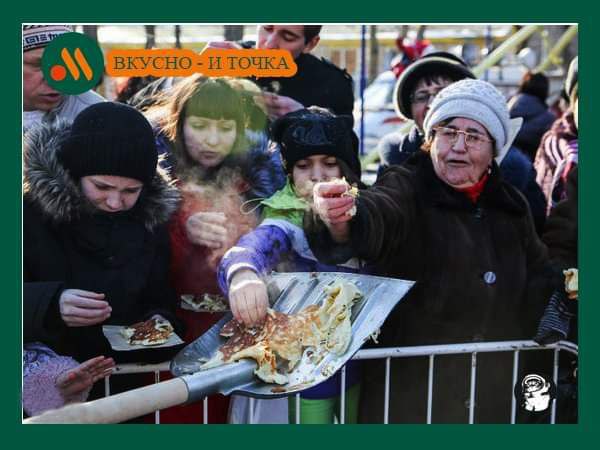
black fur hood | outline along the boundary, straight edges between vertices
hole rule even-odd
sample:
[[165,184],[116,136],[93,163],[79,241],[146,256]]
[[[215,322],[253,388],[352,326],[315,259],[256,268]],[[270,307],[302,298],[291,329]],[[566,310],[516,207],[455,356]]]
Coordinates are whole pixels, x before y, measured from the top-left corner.
[[[71,124],[60,121],[44,124],[28,130],[24,137],[24,158],[23,191],[24,198],[36,205],[45,217],[58,224],[71,222],[79,218],[82,213],[89,211],[91,207],[83,195],[79,187],[59,161],[57,155],[62,144],[68,136]],[[149,231],[167,222],[178,206],[180,195],[166,171],[159,168],[151,183],[144,187],[137,204],[132,211],[139,217]]]

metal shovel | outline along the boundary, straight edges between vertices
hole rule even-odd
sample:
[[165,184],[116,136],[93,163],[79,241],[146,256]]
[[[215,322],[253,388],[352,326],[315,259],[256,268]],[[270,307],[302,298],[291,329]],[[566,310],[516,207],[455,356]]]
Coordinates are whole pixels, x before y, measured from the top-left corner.
[[208,395],[219,393],[226,395],[239,394],[262,398],[273,398],[290,395],[311,387],[325,380],[343,366],[381,326],[392,310],[414,284],[410,281],[347,273],[320,272],[316,273],[288,273],[271,275],[268,283],[270,299],[276,299],[272,309],[291,314],[295,313],[310,305],[322,302],[326,296],[325,287],[342,280],[354,283],[363,295],[352,308],[352,341],[343,355],[326,354],[322,360],[315,364],[304,358],[289,376],[289,383],[283,386],[267,384],[255,377],[253,373],[257,366],[253,360],[244,360],[207,370],[200,370],[200,366],[213,355],[226,340],[218,335],[221,328],[232,316],[228,314],[207,332],[182,350],[171,362],[171,372],[178,378],[86,403],[69,406],[23,421],[27,423],[116,423],[175,405],[197,401]]

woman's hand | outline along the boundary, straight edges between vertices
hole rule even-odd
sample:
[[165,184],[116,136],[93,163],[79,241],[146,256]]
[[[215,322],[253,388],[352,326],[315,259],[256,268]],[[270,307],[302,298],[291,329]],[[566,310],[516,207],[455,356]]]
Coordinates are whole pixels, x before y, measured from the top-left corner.
[[238,322],[243,323],[248,326],[252,326],[258,324],[264,319],[269,305],[268,298],[267,288],[264,282],[260,279],[256,273],[248,269],[242,269],[234,274],[230,283],[229,298],[230,306],[234,317]]
[[218,212],[199,212],[189,217],[186,223],[186,229],[188,238],[193,244],[205,246],[212,249],[224,248],[228,241],[228,231],[225,225],[227,220],[226,214]]
[[97,381],[111,374],[115,364],[113,359],[99,356],[86,361],[74,368],[59,375],[56,379],[55,384],[64,399],[67,400],[71,397],[79,395],[83,391],[91,387]]
[[110,316],[112,309],[108,303],[104,300],[105,294],[76,289],[67,289],[62,292],[59,299],[59,308],[62,319],[68,327],[74,327],[89,326],[104,322]]
[[348,193],[349,189],[349,185],[338,182],[323,182],[315,184],[313,192],[314,210],[320,218],[327,226],[335,242],[342,243],[348,241],[350,234],[350,227],[349,222],[353,217],[356,205],[356,199],[351,195],[343,195]]

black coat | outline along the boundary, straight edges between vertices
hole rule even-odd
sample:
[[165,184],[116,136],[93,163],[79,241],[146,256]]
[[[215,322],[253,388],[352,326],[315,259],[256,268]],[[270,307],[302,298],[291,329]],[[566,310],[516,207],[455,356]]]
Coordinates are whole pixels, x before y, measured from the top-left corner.
[[558,203],[552,211],[547,220],[546,226],[542,238],[549,248],[550,256],[555,267],[561,270],[578,267],[578,167],[572,169],[567,178],[566,191],[566,198]]
[[510,118],[523,117],[523,124],[516,137],[514,143],[519,148],[533,161],[542,137],[546,131],[548,131],[556,118],[541,99],[535,96],[528,94],[520,93],[511,99],[509,103]]
[[169,260],[169,243],[166,222],[177,206],[179,195],[165,175],[158,173],[150,185],[145,186],[138,201],[132,210],[114,214],[101,213],[87,203],[78,186],[64,169],[56,157],[61,142],[68,131],[65,125],[35,129],[26,136],[23,210],[24,342],[42,341],[61,354],[70,355],[81,361],[97,355],[113,356],[118,362],[133,361],[157,361],[167,359],[178,349],[152,349],[128,352],[113,352],[103,334],[101,325],[85,327],[67,327],[60,317],[58,301],[62,291],[70,288],[88,290],[105,294],[105,298],[112,308],[112,316],[103,324],[112,325],[129,325],[148,318],[155,314],[161,314],[175,325],[178,332],[182,332],[174,315],[175,295],[167,279]]
[[[352,222],[350,246],[354,255],[376,264],[378,275],[418,281],[413,288],[390,315],[382,328],[379,341],[382,346],[408,346],[503,340],[530,339],[535,333],[536,326],[550,292],[546,249],[537,236],[526,201],[516,189],[502,180],[495,164],[481,195],[475,205],[464,195],[442,182],[435,174],[429,155],[421,152],[404,165],[386,169],[373,187],[359,192],[357,214]],[[468,399],[470,357],[445,357],[436,359],[437,388],[434,394],[434,422],[465,422],[469,414],[464,402]],[[397,359],[393,361],[391,422],[425,422],[427,376],[426,361]],[[475,421],[486,422],[492,421],[507,422],[510,416],[511,355],[494,359],[482,355],[478,379],[478,402]],[[367,370],[361,415],[364,421],[381,421],[383,408],[383,369],[375,362]],[[344,253],[330,251],[336,246],[321,236],[309,240],[316,257],[326,260],[330,255]]]
[[270,78],[266,77],[253,80],[261,87],[281,95],[290,97],[307,107],[312,106],[319,106],[330,110],[337,115],[345,114],[352,117],[353,106],[354,102],[352,77],[344,70],[339,68],[323,58],[320,59],[310,54],[301,54],[295,61],[298,68],[297,73],[291,77]]

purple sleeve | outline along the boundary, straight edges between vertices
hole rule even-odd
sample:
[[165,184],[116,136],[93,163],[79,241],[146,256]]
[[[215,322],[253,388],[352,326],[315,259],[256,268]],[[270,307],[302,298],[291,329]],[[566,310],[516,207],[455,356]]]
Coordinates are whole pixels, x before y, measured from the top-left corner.
[[80,365],[75,360],[69,357],[59,356],[54,357],[40,361],[30,370],[24,367],[23,388],[22,398],[24,411],[30,416],[34,416],[42,413],[47,410],[60,408],[67,403],[85,401],[91,388],[85,390],[76,396],[66,399],[62,396],[55,383],[56,378],[61,374]]
[[271,271],[281,259],[282,255],[290,251],[291,247],[291,242],[284,230],[278,227],[270,225],[256,227],[258,228],[242,236],[235,246],[226,252],[219,265],[217,274],[219,285],[223,293],[228,297],[229,282],[233,274],[238,270],[245,268],[255,271],[257,274],[262,275]]

